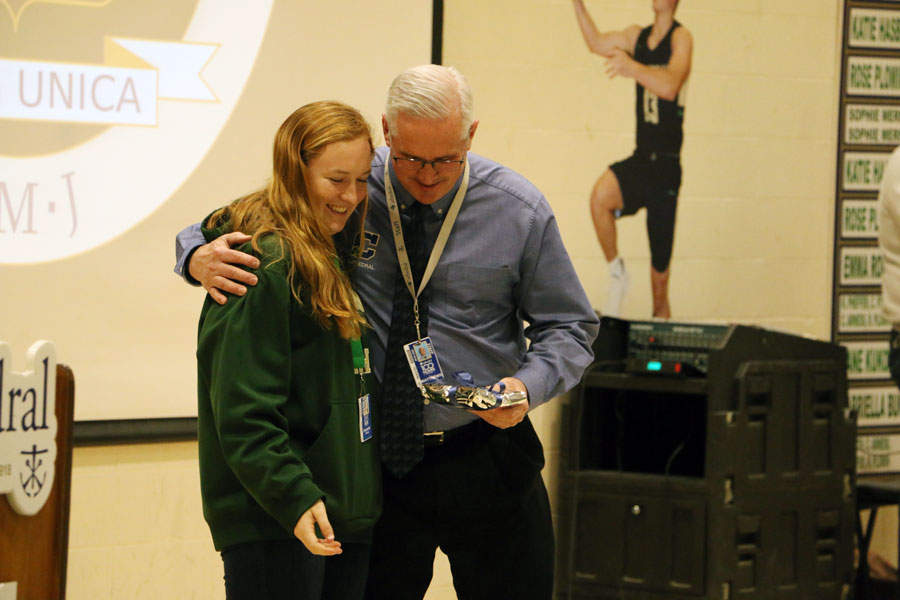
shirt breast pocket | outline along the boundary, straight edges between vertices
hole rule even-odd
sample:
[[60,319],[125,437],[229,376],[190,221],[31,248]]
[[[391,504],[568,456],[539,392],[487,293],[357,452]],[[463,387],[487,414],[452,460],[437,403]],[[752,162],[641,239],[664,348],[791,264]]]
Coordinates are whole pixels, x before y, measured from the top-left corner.
[[449,264],[434,273],[440,276],[442,285],[435,289],[431,304],[437,309],[445,311],[446,316],[462,325],[473,327],[485,325],[494,320],[508,318],[509,314],[516,312],[513,300],[513,290],[517,280],[516,274],[510,267],[492,267],[458,264]]

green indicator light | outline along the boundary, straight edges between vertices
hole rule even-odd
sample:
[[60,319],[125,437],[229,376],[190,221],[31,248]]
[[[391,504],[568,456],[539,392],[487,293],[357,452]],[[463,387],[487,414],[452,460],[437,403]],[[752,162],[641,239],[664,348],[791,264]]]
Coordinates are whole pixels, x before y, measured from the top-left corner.
[[662,367],[662,363],[658,361],[649,361],[646,366],[647,370],[650,371],[660,371]]

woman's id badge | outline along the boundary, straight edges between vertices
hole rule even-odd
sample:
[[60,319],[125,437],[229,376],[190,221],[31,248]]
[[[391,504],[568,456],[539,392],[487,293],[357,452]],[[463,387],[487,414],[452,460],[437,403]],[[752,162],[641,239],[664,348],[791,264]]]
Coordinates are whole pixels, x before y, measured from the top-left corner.
[[443,374],[430,337],[426,337],[422,339],[403,346],[410,368],[417,386],[421,387],[422,385],[442,378]]
[[360,438],[363,443],[372,438],[373,434],[373,430],[371,417],[370,394],[366,394],[358,398],[359,423],[360,431]]

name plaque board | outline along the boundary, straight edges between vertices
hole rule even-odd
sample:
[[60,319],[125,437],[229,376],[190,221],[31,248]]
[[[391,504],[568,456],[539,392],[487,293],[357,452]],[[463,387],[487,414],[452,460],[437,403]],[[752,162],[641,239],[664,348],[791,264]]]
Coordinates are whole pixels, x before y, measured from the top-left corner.
[[888,342],[880,340],[873,341],[846,341],[841,344],[847,348],[848,376],[849,380],[865,380],[890,379],[888,355],[889,351]]
[[856,412],[858,429],[857,466],[859,474],[900,472],[900,391],[889,376],[889,334],[891,326],[884,313],[881,284],[886,262],[879,248],[878,198],[888,162],[900,142],[900,0],[844,0],[842,4],[841,75],[839,90],[835,192],[835,214],[831,316],[831,340],[847,348],[848,406]]
[[842,174],[843,190],[848,191],[862,191],[875,192],[879,190],[885,167],[891,152],[846,152],[843,156],[843,170]]
[[846,109],[845,118],[844,140],[845,144],[867,144],[896,146],[900,141],[900,107],[890,104],[848,104]]
[[857,474],[863,474],[891,473],[900,471],[900,434],[893,433],[878,435],[857,435]]
[[839,266],[840,284],[850,286],[871,285],[876,286],[880,285],[884,267],[883,255],[877,246],[858,247],[854,246],[845,246],[841,248]]

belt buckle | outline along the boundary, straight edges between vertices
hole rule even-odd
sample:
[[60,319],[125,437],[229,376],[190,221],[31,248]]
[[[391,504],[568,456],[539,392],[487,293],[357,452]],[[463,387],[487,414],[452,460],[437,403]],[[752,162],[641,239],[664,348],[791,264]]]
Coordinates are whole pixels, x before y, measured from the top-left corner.
[[434,443],[439,445],[443,444],[445,440],[444,431],[437,432],[425,432],[423,437],[430,438],[434,438]]

